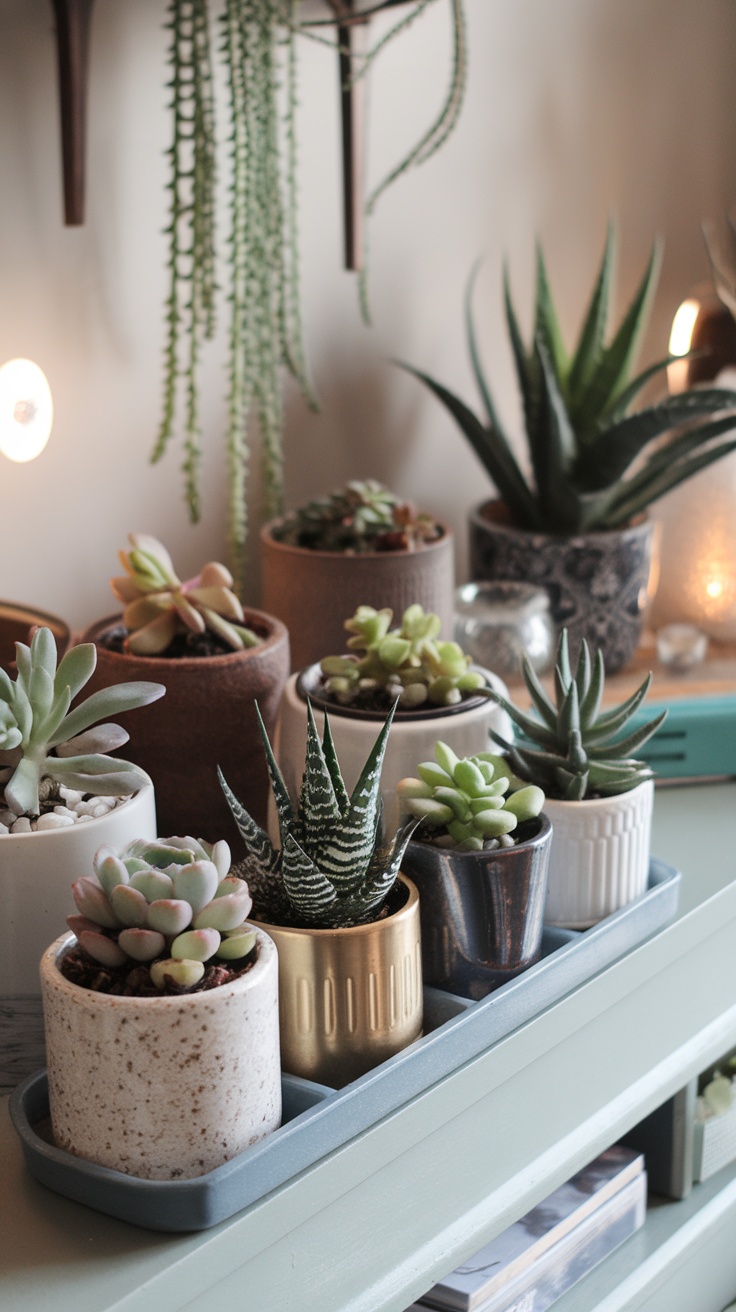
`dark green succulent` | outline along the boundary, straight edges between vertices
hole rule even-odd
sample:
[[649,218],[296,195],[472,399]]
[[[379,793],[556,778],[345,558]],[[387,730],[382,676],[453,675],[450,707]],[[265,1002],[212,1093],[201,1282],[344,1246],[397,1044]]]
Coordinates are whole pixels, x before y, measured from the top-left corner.
[[660,252],[656,243],[635,297],[611,340],[606,343],[615,235],[610,226],[604,255],[577,345],[571,356],[565,348],[549,286],[543,251],[538,246],[535,314],[532,347],[525,347],[511,298],[507,271],[504,279],[506,316],[522,401],[532,475],[530,482],[521,471],[500,421],[479,357],[471,305],[476,268],[470,278],[466,298],[466,328],[471,362],[487,416],[484,423],[456,395],[424,373],[411,369],[435,394],[456,420],[508,507],[516,528],[567,534],[620,527],[631,521],[662,495],[736,447],[736,440],[720,441],[736,423],[736,393],[727,389],[705,388],[687,391],[630,414],[630,407],[644,386],[672,361],[668,356],[632,378],[633,365],[647,320],[659,268]]
[[312,500],[285,517],[274,531],[274,537],[281,542],[314,550],[362,554],[375,551],[411,550],[427,542],[435,541],[442,533],[433,516],[419,512],[375,480],[352,481],[325,497]]
[[390,712],[369,755],[352,795],[347,794],[337,759],[327,714],[321,743],[309,702],[305,768],[297,807],[292,803],[259,714],[259,721],[279,824],[281,844],[278,850],[237,799],[218,770],[221,785],[249,855],[243,865],[258,913],[275,923],[308,927],[339,928],[375,920],[396,880],[407,843],[419,821],[415,819],[402,827],[386,844],[382,843],[380,784],[381,767],[394,711]]
[[599,651],[592,662],[588,645],[583,639],[574,676],[570,666],[567,631],[563,629],[558,643],[554,680],[556,697],[550,699],[526,658],[522,663],[524,679],[538,717],[525,713],[490,688],[485,694],[501,705],[532,747],[523,741],[511,744],[494,732],[491,736],[506,750],[511,766],[520,777],[541,787],[548,796],[568,800],[581,800],[589,795],[614,796],[630,790],[653,775],[647,764],[630,756],[645,744],[666,718],[667,710],[624,737],[620,736],[647,695],[651,679],[650,673],[634,694],[618,707],[600,713],[605,677],[604,661]]

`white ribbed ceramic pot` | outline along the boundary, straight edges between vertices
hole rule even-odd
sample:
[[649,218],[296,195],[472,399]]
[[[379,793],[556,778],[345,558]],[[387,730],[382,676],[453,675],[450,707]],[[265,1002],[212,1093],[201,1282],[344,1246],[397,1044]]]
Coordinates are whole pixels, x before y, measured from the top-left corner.
[[548,924],[584,930],[643,894],[647,888],[653,799],[653,780],[647,780],[628,792],[612,797],[569,802],[546,799],[544,809],[553,826],[545,920]]
[[71,887],[78,877],[92,873],[92,859],[102,845],[118,850],[137,838],[155,839],[157,835],[154,789],[150,783],[107,815],[63,828],[20,834],[0,835],[0,1093],[7,1092],[44,1064],[43,1036],[38,962],[48,943],[65,929],[67,916],[75,911]]
[[219,1166],[280,1125],[281,1099],[278,1018],[278,964],[275,944],[257,928],[258,958],[251,970],[239,979],[206,992],[148,998],[120,997],[89,991],[67,980],[58,969],[58,958],[76,942],[72,935],[62,936],[43,953],[41,972],[48,1065],[49,1099],[54,1139],[58,1146],[85,1159],[141,1178],[166,1180],[195,1178]]
[[[384,833],[393,833],[399,826],[401,810],[395,787],[402,778],[415,775],[418,763],[434,759],[433,746],[438,739],[444,741],[461,757],[495,749],[488,732],[492,728],[503,736],[512,737],[513,730],[506,712],[490,699],[481,699],[464,706],[436,708],[426,713],[421,710],[394,719],[387,743],[381,775]],[[282,698],[276,734],[276,755],[291,797],[297,797],[304,769],[307,731],[307,706],[297,687],[298,676],[293,675],[288,681]],[[354,788],[385,718],[382,714],[363,718],[351,715],[349,708],[337,707],[328,709],[330,725],[340,767],[348,793]],[[491,687],[508,697],[508,688],[496,674],[481,669]],[[273,838],[278,835],[272,794],[269,800],[269,828]],[[318,732],[323,734],[324,714],[316,704],[313,708]]]

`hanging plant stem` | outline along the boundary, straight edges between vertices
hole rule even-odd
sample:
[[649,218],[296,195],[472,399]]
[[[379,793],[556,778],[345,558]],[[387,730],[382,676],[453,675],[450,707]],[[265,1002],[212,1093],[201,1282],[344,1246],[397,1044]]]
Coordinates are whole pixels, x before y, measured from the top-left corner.
[[161,458],[174,432],[180,379],[185,385],[184,463],[186,495],[192,520],[199,519],[199,469],[201,458],[201,433],[199,413],[198,368],[202,339],[214,334],[215,252],[214,216],[215,164],[214,109],[207,0],[171,0],[169,26],[173,36],[170,49],[174,139],[169,154],[171,160],[169,244],[169,292],[167,297],[163,416],[152,458],[154,462]]

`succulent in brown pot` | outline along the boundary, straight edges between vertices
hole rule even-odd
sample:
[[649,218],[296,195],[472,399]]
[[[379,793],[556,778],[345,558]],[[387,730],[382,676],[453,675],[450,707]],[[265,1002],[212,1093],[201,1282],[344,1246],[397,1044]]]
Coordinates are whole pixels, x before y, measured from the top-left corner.
[[145,708],[131,725],[131,755],[157,782],[157,809],[160,827],[167,832],[195,832],[212,841],[230,821],[216,778],[216,765],[222,765],[257,816],[265,816],[268,780],[260,751],[253,702],[257,697],[266,724],[272,729],[289,667],[289,645],[286,627],[277,619],[259,610],[244,610],[234,592],[229,571],[217,562],[210,562],[193,578],[181,583],[165,546],[146,534],[130,536],[130,550],[120,554],[125,574],[112,579],[113,592],[124,604],[123,614],[102,620],[89,629],[85,637],[97,644],[99,685],[128,681],[132,676],[165,683],[167,690],[165,709]]

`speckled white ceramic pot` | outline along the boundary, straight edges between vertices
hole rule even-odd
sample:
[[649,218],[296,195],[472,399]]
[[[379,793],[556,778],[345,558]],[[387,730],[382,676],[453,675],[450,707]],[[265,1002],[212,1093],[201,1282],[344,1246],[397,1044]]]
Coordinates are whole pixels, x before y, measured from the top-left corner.
[[10,1092],[21,1080],[44,1065],[43,1033],[38,962],[48,943],[65,929],[67,916],[75,910],[70,886],[78,877],[91,873],[93,856],[102,845],[118,850],[137,838],[156,839],[157,833],[154,789],[150,783],[105,816],[63,828],[20,834],[0,834],[0,1094]]
[[150,998],[117,997],[89,991],[63,978],[57,960],[76,942],[72,935],[62,936],[45,951],[41,964],[51,1119],[55,1141],[60,1147],[101,1165],[147,1179],[189,1179],[209,1172],[277,1128],[282,1120],[278,1020],[278,965],[275,944],[257,928],[258,958],[252,969],[240,979],[207,992]]
[[544,809],[553,826],[545,923],[583,930],[645,893],[648,880],[653,793],[653,780],[647,780],[630,791],[613,797],[564,802],[547,798]]

